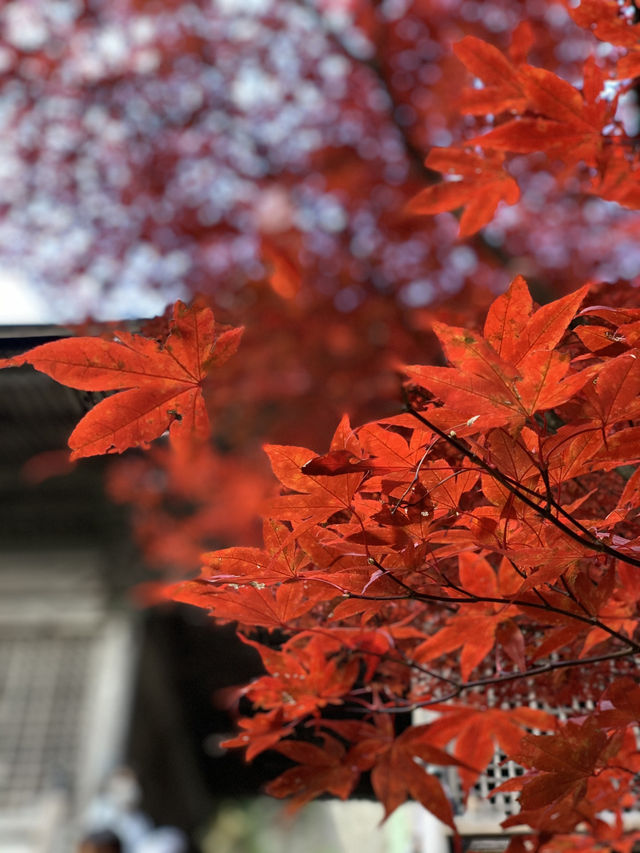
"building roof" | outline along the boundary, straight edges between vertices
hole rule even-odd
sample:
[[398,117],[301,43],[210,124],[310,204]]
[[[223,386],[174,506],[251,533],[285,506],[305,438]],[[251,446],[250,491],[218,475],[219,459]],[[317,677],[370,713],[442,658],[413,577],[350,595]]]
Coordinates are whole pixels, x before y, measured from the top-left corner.
[[[10,547],[12,541],[22,543],[37,534],[39,541],[69,537],[93,541],[104,539],[113,523],[118,523],[122,515],[104,497],[102,481],[104,459],[88,460],[67,471],[65,452],[68,436],[83,415],[106,394],[82,391],[64,387],[28,366],[0,370],[0,546]],[[10,357],[40,344],[67,336],[68,330],[58,327],[0,327],[0,358]]]

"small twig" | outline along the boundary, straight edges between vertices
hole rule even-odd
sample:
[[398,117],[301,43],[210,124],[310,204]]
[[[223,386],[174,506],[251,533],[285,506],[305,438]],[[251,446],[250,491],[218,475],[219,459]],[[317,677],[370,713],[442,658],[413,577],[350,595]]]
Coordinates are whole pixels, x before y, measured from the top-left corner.
[[511,478],[492,466],[472,451],[467,448],[456,438],[448,434],[431,422],[407,403],[407,411],[414,417],[459,451],[464,456],[503,485],[520,500],[572,539],[582,545],[596,551],[607,554],[636,567],[640,567],[640,560],[625,554],[599,540],[585,527],[554,501],[551,502],[555,510],[564,516],[577,528],[582,531],[585,535],[578,533],[549,511],[532,499],[529,495],[535,496],[538,500],[544,502],[546,498],[533,490],[518,483]]
[[527,608],[552,612],[600,629],[629,646],[634,653],[640,654],[640,644],[609,627],[594,616],[584,616],[555,606],[548,603],[530,602],[516,598],[484,596],[474,595],[452,584],[452,588],[457,592],[464,594],[467,598],[456,598],[415,591],[403,584],[408,591],[406,596],[371,596],[346,591],[342,593],[347,597],[362,600],[380,601],[413,600],[428,602],[445,602],[449,604],[474,604],[491,603],[503,605],[514,605],[523,609]]
[[423,463],[426,459],[432,448],[433,444],[430,444],[426,449],[417,466],[413,478],[397,501],[396,505],[391,510],[391,514],[395,513],[406,496],[418,480],[420,470]]
[[465,691],[476,688],[493,686],[508,682],[540,676],[558,669],[576,667],[629,657],[638,653],[631,648],[587,658],[561,661],[553,661],[521,672],[504,674],[499,676],[483,678],[458,684],[455,689],[440,697],[409,703],[386,709],[377,709],[382,713],[403,713],[444,703],[459,697]]

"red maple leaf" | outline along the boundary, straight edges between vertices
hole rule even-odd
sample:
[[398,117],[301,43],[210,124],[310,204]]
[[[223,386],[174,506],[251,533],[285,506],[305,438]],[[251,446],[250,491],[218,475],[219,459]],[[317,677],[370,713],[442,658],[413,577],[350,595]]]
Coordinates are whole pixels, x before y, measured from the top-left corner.
[[[336,473],[334,465],[331,474],[310,474],[307,465],[318,458],[313,451],[300,447],[267,445],[264,449],[269,457],[274,473],[289,493],[273,499],[268,503],[267,512],[280,520],[311,523],[325,520],[335,513],[350,509],[352,499],[364,476],[359,466],[355,465],[355,473]],[[331,452],[338,452],[340,464],[344,464],[345,458],[359,458],[359,444],[346,417],[341,422],[332,440]],[[347,470],[354,470],[354,466],[347,465]],[[300,533],[304,529],[298,524],[297,527]],[[349,457],[344,456],[344,451],[350,453]]]
[[[467,680],[472,671],[487,657],[497,642],[521,670],[525,669],[524,649],[525,643],[519,628],[513,620],[518,611],[516,607],[490,603],[478,603],[460,610],[448,620],[446,625],[414,650],[415,661],[427,662],[462,647],[460,659],[460,671],[463,679]],[[461,586],[468,594],[503,599],[515,594],[520,580],[507,561],[503,560],[500,573],[496,573],[486,559],[479,555],[464,551],[459,557]]]
[[556,348],[587,292],[587,286],[534,312],[526,284],[518,275],[505,294],[495,301],[488,313],[483,335],[438,323],[432,324],[451,367],[409,366],[404,369],[415,382],[436,394],[465,420],[470,419],[475,428],[522,424],[537,411],[552,408],[565,402],[581,389],[591,375],[588,369],[571,373],[569,358]]
[[434,710],[442,711],[442,717],[431,724],[430,733],[431,743],[442,748],[455,739],[454,754],[462,760],[473,764],[476,769],[460,766],[459,771],[464,791],[468,792],[494,757],[497,745],[509,756],[516,754],[527,729],[554,730],[557,724],[556,718],[551,714],[534,708],[520,707],[506,709],[480,708],[448,705],[444,706],[434,706]]
[[[528,775],[508,781],[495,790],[500,791],[520,790],[520,801],[523,811],[502,823],[504,827],[526,823],[534,827],[550,820],[558,831],[569,831],[584,820],[596,825],[598,808],[595,795],[599,785],[592,786],[592,796],[585,798],[591,780],[596,781],[610,760],[619,750],[621,743],[618,736],[609,737],[592,717],[580,725],[571,721],[561,726],[557,733],[546,735],[527,735],[522,739],[519,750],[513,758],[532,771]],[[602,777],[610,801],[601,807],[611,807],[619,796],[616,784],[611,785]]]
[[462,766],[464,762],[450,755],[431,742],[429,726],[413,726],[395,738],[392,724],[388,717],[377,716],[377,733],[371,737],[363,737],[352,749],[351,754],[353,761],[364,769],[371,769],[371,780],[376,795],[385,808],[385,817],[389,815],[410,797],[418,801],[441,821],[454,828],[451,806],[437,777],[424,768],[425,763],[447,766]]
[[202,386],[209,369],[222,364],[236,352],[243,329],[233,329],[216,336],[213,311],[200,303],[189,307],[178,301],[175,306],[169,333],[164,343],[122,331],[115,333],[115,340],[86,337],[64,339],[44,344],[23,354],[0,362],[0,367],[13,367],[28,363],[67,386],[88,391],[121,391],[98,403],[78,424],[69,439],[72,459],[107,453],[119,453],[131,447],[144,446],[168,430],[172,441],[187,444],[194,439],[205,439],[210,435],[209,420],[202,394]]
[[278,798],[291,797],[288,809],[294,811],[321,794],[328,793],[345,800],[353,789],[360,775],[360,771],[346,756],[346,748],[331,736],[322,735],[323,747],[312,744],[284,741],[277,746],[277,750],[289,758],[298,762],[296,766],[286,771],[266,787],[267,793]]
[[448,178],[423,190],[406,206],[409,214],[433,214],[465,207],[460,220],[459,237],[466,237],[479,230],[491,221],[500,202],[515,204],[521,195],[516,182],[503,167],[503,156],[497,152],[489,152],[483,156],[471,151],[448,148],[438,148],[431,151],[425,162],[426,167],[442,172]]

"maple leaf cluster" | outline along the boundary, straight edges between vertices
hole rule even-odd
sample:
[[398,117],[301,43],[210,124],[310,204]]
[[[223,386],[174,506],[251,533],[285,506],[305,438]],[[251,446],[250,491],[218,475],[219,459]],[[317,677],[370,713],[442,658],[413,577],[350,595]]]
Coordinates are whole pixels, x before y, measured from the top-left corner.
[[640,205],[638,158],[618,114],[619,99],[633,89],[640,69],[639,25],[621,14],[620,5],[612,0],[566,5],[577,24],[592,30],[596,36],[614,47],[604,67],[590,54],[582,68],[582,88],[578,88],[550,70],[530,65],[524,61],[535,40],[530,26],[526,21],[514,30],[508,57],[490,43],[469,35],[455,45],[455,53],[475,79],[481,82],[480,88],[464,89],[459,103],[463,113],[487,117],[493,128],[462,143],[459,148],[433,148],[425,164],[450,179],[423,190],[409,205],[412,212],[432,214],[464,207],[459,228],[459,236],[471,235],[492,221],[499,203],[514,204],[520,199],[520,186],[506,168],[505,155],[546,154],[545,166],[562,182],[567,181],[580,190],[637,210]]
[[[481,333],[442,323],[433,325],[449,366],[406,366],[406,412],[353,428],[344,416],[325,455],[298,446],[269,445],[265,449],[282,490],[265,503],[262,547],[233,547],[206,553],[200,577],[168,587],[165,596],[209,610],[217,620],[236,622],[241,635],[260,653],[266,673],[242,690],[254,709],[227,746],[246,746],[249,758],[273,748],[297,763],[267,788],[299,805],[325,792],[346,799],[366,773],[387,815],[411,796],[454,829],[452,809],[439,780],[427,767],[457,766],[464,793],[470,792],[498,748],[528,771],[496,790],[520,792],[521,812],[505,820],[505,827],[524,824],[545,840],[587,827],[598,844],[617,843],[624,829],[622,809],[636,804],[638,690],[633,679],[639,603],[640,409],[640,308],[587,304],[589,287],[537,308],[521,276],[491,306]],[[115,342],[83,337],[48,343],[2,363],[11,368],[27,362],[76,388],[126,389],[98,404],[78,426],[69,442],[76,457],[144,445],[166,428],[180,466],[189,460],[189,434],[198,446],[204,437],[201,388],[207,369],[223,364],[238,344],[239,330],[216,331],[210,308],[178,304],[161,340],[117,332]],[[429,708],[435,719],[396,734],[393,713]],[[553,712],[577,696],[591,700],[592,710],[562,722]],[[257,629],[280,638],[274,648],[254,639]],[[325,716],[327,707],[349,708],[351,720]],[[528,707],[530,690],[551,710]]]
[[[344,410],[359,423],[391,410],[399,387],[395,365],[437,358],[431,327],[434,304],[466,308],[452,323],[475,323],[515,271],[525,272],[541,302],[590,280],[631,277],[640,270],[633,211],[611,201],[575,144],[522,152],[466,144],[515,122],[545,122],[559,140],[563,124],[525,94],[538,76],[572,102],[603,120],[598,170],[606,167],[608,185],[626,193],[637,185],[635,135],[620,119],[632,93],[632,76],[621,77],[636,26],[622,8],[494,1],[488,14],[481,3],[409,3],[401,14],[364,1],[350,4],[343,28],[331,29],[331,6],[278,2],[235,16],[205,3],[194,8],[125,1],[51,24],[51,39],[38,52],[9,45],[10,77],[28,108],[6,112],[7,145],[25,137],[69,138],[69,124],[105,180],[99,206],[83,180],[85,157],[67,164],[64,147],[39,149],[43,177],[25,205],[23,179],[15,199],[8,191],[5,243],[20,247],[20,259],[37,278],[104,295],[96,310],[122,304],[122,291],[132,275],[168,296],[178,284],[205,292],[224,323],[247,325],[242,358],[227,365],[229,381],[214,384],[209,400],[216,413],[216,451],[205,451],[202,466],[239,467],[239,478],[261,495],[272,483],[260,449],[265,441],[323,447]],[[118,499],[137,505],[139,479],[163,481],[175,502],[198,505],[198,519],[189,527],[170,518],[161,496],[136,506],[138,538],[157,566],[187,573],[198,567],[197,555],[215,537],[226,542],[225,502],[180,480],[167,458],[158,452],[144,462],[123,463],[112,490]],[[85,247],[78,257],[36,212],[70,197]],[[283,92],[284,105],[274,102],[266,119],[241,86],[259,57],[262,82]],[[292,91],[312,91],[323,115],[300,104],[286,149],[274,142],[288,99]],[[275,32],[295,54],[306,88],[278,67]],[[65,94],[74,120],[42,112],[43,91]],[[38,266],[41,241],[61,246],[65,264]],[[246,542],[256,528],[245,513],[253,502],[239,497],[234,514]],[[113,58],[103,46],[118,34],[135,42],[129,54]],[[214,86],[208,58],[213,48],[227,57]],[[145,107],[134,119],[124,108],[132,88]],[[618,42],[598,42],[605,17],[616,28]],[[26,246],[15,240],[16,207],[29,234]],[[307,30],[313,26],[321,61],[310,60]],[[152,545],[154,524],[166,531],[165,547]],[[150,74],[141,58],[153,54],[160,70]],[[357,34],[367,42],[363,55],[350,49]],[[96,41],[90,62],[83,63],[83,46]],[[90,116],[109,115],[108,134]],[[36,64],[46,64],[47,80],[32,76]],[[179,109],[174,93],[188,88]],[[196,92],[202,97],[199,108],[189,106]],[[4,36],[20,40],[12,24]],[[457,231],[472,238],[460,246]],[[108,176],[128,175],[124,185]],[[316,140],[304,153],[302,140]],[[443,211],[426,217],[416,210]]]
[[[458,765],[464,791],[470,791],[499,748],[530,771],[501,790],[521,792],[522,812],[504,825],[524,824],[541,832],[568,833],[586,824],[601,842],[622,831],[621,807],[635,803],[638,754],[634,731],[638,711],[629,691],[638,644],[638,493],[640,364],[635,347],[640,308],[582,307],[588,287],[535,310],[522,277],[491,305],[482,333],[438,323],[435,328],[449,367],[408,366],[408,412],[353,428],[345,417],[323,457],[301,446],[265,447],[283,492],[267,503],[263,548],[229,548],[205,554],[201,576],[171,588],[172,598],[209,609],[217,619],[236,621],[249,642],[256,627],[288,635],[278,652],[258,645],[267,673],[244,690],[256,710],[230,745],[249,745],[250,755],[275,747],[300,764],[270,785],[269,791],[301,803],[325,791],[346,798],[366,770],[388,814],[410,795],[452,827],[452,815],[438,781],[415,762]],[[562,724],[552,712],[527,707],[529,691],[553,710],[579,696],[591,699],[595,710]],[[438,719],[393,738],[393,711],[432,708]],[[361,714],[360,722],[326,720],[322,709],[339,702]],[[615,829],[601,817],[604,810],[620,815]]]
[[[611,113],[611,86],[620,90],[632,79],[635,24],[615,0],[587,5],[544,0],[527,3],[436,0],[407,0],[387,5],[365,0],[338,3],[262,0],[248,4],[82,0],[64,7],[43,0],[15,1],[0,8],[0,89],[7,108],[0,118],[7,168],[3,183],[0,254],[9,269],[20,269],[54,299],[67,290],[65,321],[83,319],[87,312],[111,317],[132,309],[128,293],[137,282],[149,313],[176,296],[199,290],[243,315],[249,305],[266,312],[269,289],[291,298],[302,288],[308,325],[319,312],[336,324],[345,316],[360,329],[360,344],[383,334],[403,359],[408,356],[396,342],[408,312],[389,321],[385,330],[361,308],[372,298],[383,302],[390,316],[397,299],[403,308],[422,307],[471,283],[501,290],[507,285],[502,251],[514,258],[525,256],[530,273],[563,293],[592,278],[630,274],[633,220],[620,207],[597,202],[566,182],[559,193],[552,160],[506,152],[506,173],[500,164],[502,151],[489,150],[479,215],[498,198],[513,200],[519,186],[521,202],[493,220],[489,241],[476,240],[460,252],[455,216],[403,216],[405,205],[437,174],[422,162],[430,147],[448,149],[486,129],[482,103],[501,127],[507,119],[555,122],[545,106],[527,105],[520,76],[543,70],[579,91],[585,57],[604,36],[597,63],[606,89],[596,94],[594,80],[584,96]],[[296,335],[292,322],[284,333],[296,344],[286,357],[322,389],[321,358]],[[280,275],[264,281],[275,255],[296,272],[293,283]],[[618,138],[606,125],[604,144],[631,151],[632,130]],[[478,89],[459,95],[471,74]],[[470,74],[450,48],[453,42],[468,45],[457,49]],[[607,185],[615,193],[615,170],[610,171]]]
[[[143,334],[121,331],[52,342],[0,363],[0,368],[29,364],[71,387],[112,392],[81,421],[69,440],[73,458],[143,448],[163,434],[169,441],[151,451],[167,487],[154,485],[145,456],[129,460],[112,476],[112,493],[138,504],[138,534],[153,562],[201,572],[166,588],[161,596],[207,609],[216,620],[236,623],[241,637],[260,653],[265,673],[240,691],[253,710],[226,746],[245,747],[248,759],[274,748],[293,763],[267,790],[300,806],[323,793],[346,799],[365,776],[388,815],[411,797],[455,830],[453,809],[436,768],[454,767],[466,798],[499,750],[524,772],[497,791],[518,794],[520,810],[503,824],[527,828],[510,842],[510,851],[630,850],[639,837],[625,825],[625,810],[638,808],[638,602],[640,598],[640,317],[637,282],[577,286],[600,272],[600,250],[625,252],[637,236],[638,160],[636,141],[620,117],[620,103],[635,90],[639,65],[635,6],[610,0],[538,4],[526,21],[509,3],[496,38],[469,25],[478,3],[439,18],[445,3],[416,2],[404,18],[365,2],[353,3],[353,26],[322,41],[349,58],[342,108],[364,132],[357,157],[352,138],[314,116],[331,139],[311,157],[322,161],[322,191],[287,177],[290,197],[268,196],[288,221],[281,228],[264,209],[248,264],[219,289],[215,315],[240,315],[248,330],[237,360],[241,329],[217,324],[205,299],[175,304],[172,314]],[[199,288],[218,263],[202,197],[176,178],[185,194],[181,238],[199,258],[191,281]],[[221,142],[197,109],[166,148],[167,172],[180,172],[178,150],[197,148]],[[371,117],[359,102],[375,103],[381,87],[396,110],[374,153],[365,156]],[[351,224],[323,230],[292,226],[294,196],[299,210],[309,201]],[[163,32],[166,65],[188,47],[172,43],[171,13],[140,1],[116,7],[144,8]],[[323,430],[342,404],[357,412],[357,427],[344,415],[324,455],[297,443],[321,446]],[[191,518],[178,524],[164,509],[166,495],[198,506]],[[152,166],[143,162],[127,191],[147,201]],[[358,37],[380,44],[380,63],[356,64]],[[166,241],[165,219],[146,212],[145,237]],[[254,446],[268,435],[266,454],[279,487],[260,468]],[[399,732],[393,721],[421,708],[429,719]],[[507,272],[529,267],[540,307],[520,274],[505,288]],[[118,80],[101,80],[107,102],[121,103]],[[570,21],[573,59],[558,60]],[[459,291],[446,305],[426,307],[438,292]],[[242,543],[200,553],[210,539]],[[404,408],[391,404],[402,370]],[[157,85],[170,91],[175,69],[166,68]],[[209,443],[212,415],[216,441],[231,451],[220,455]],[[415,79],[424,68],[434,77],[427,91]],[[431,147],[425,167],[412,155]],[[406,148],[395,158],[401,124]],[[293,173],[308,161],[296,150]],[[255,514],[262,515],[262,536],[255,536]],[[268,161],[278,146],[263,140]]]

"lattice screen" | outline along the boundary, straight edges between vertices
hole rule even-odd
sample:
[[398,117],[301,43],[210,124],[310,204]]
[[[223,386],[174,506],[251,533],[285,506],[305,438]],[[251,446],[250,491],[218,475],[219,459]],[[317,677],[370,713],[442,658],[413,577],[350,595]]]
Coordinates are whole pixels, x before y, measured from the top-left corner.
[[[494,808],[502,814],[511,815],[519,810],[517,803],[517,794],[501,793],[491,796],[493,790],[507,780],[523,774],[522,768],[512,761],[505,761],[507,755],[497,750],[486,772],[480,779],[474,790],[481,799],[487,798]],[[569,717],[578,716],[594,708],[593,703],[589,700],[574,699],[570,707],[555,709],[537,700],[532,690],[527,705],[553,714],[563,721]],[[462,803],[461,789],[456,775],[452,781],[455,787],[454,796],[456,803]],[[540,734],[539,730],[531,730],[536,734]]]
[[71,794],[76,775],[80,734],[90,660],[93,650],[93,639],[85,632],[65,634],[52,630],[33,635],[15,627],[0,627],[0,810],[29,805],[37,794],[60,787]]
[[0,852],[19,853],[69,853],[74,847],[83,810],[109,770],[121,761],[121,746],[126,725],[128,695],[134,656],[129,615],[109,610],[98,555],[92,551],[62,551],[53,553],[33,552],[0,555]]
[[[499,793],[492,796],[492,791],[506,781],[523,774],[524,770],[512,761],[505,761],[506,755],[497,749],[486,771],[473,788],[470,796],[475,795],[475,802],[478,807],[478,820],[494,821],[518,812],[517,793]],[[581,715],[594,707],[590,700],[575,699],[569,707],[555,709],[537,700],[534,690],[532,688],[527,701],[516,704],[527,704],[531,707],[543,710],[553,714],[563,721],[570,717]],[[464,815],[462,790],[457,773],[454,768],[440,768],[432,767],[432,771],[440,777],[458,815]],[[427,713],[417,712],[414,719],[416,724],[429,721],[432,717]],[[473,765],[473,756],[469,756],[469,761]],[[537,729],[531,733],[541,734]],[[504,704],[505,709],[510,706]]]

